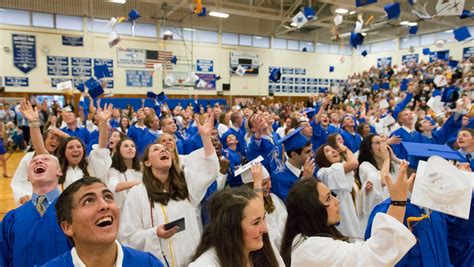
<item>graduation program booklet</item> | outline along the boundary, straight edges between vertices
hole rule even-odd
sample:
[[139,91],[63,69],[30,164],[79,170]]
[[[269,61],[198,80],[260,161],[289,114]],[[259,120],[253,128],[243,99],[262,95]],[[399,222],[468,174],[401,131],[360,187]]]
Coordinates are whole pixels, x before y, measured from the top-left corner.
[[419,161],[415,182],[412,194],[411,203],[426,208],[438,211],[446,214],[465,219],[469,218],[470,209],[472,197],[472,176],[467,173],[460,170],[450,162],[438,156],[432,156],[427,161]]

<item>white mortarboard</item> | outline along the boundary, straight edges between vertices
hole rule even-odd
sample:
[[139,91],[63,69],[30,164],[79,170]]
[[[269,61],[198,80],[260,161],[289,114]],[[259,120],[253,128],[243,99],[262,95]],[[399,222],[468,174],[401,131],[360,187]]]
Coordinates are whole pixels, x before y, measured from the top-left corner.
[[200,79],[199,76],[197,76],[194,72],[190,72],[192,73],[189,73],[188,77],[186,78],[185,83],[190,83],[194,84]]
[[361,32],[363,25],[363,23],[359,21],[356,21],[355,25],[354,32],[359,33]]
[[304,14],[304,13],[300,11],[292,18],[292,22],[296,24],[296,26],[298,29],[305,25],[308,20]]
[[339,14],[335,16],[333,20],[335,25],[337,26],[341,24],[343,20],[343,16]]
[[[253,177],[251,171],[251,167],[255,164],[260,162],[263,161],[263,157],[259,156],[241,167],[235,171],[234,175],[236,176],[241,175],[242,182],[245,184],[252,182],[253,182]],[[263,178],[264,180],[270,177],[269,173],[268,172],[264,166],[262,164],[262,170]]]
[[389,107],[389,104],[386,99],[382,99],[384,100],[380,100],[379,103],[379,107],[380,109],[384,109]]
[[441,100],[441,96],[439,94],[438,96],[432,97],[427,101],[426,105],[432,109],[436,114],[436,116],[442,115],[444,111],[444,104]]
[[462,14],[464,8],[465,2],[465,0],[438,0],[438,2],[436,6],[436,15],[439,16],[458,16]]
[[112,17],[107,24],[108,27],[110,28],[114,28],[116,25],[118,21],[117,18],[113,17]]
[[434,80],[434,84],[439,87],[443,87],[447,85],[447,80],[445,76],[440,74],[436,76],[435,76]]
[[241,76],[241,77],[245,75],[246,71],[246,68],[242,67],[244,66],[239,65],[236,70],[235,73],[240,76]]
[[67,80],[69,81],[62,82],[57,84],[56,88],[58,89],[56,90],[71,90],[73,89],[73,85],[71,80]]
[[206,80],[200,79],[197,84],[196,87],[199,88],[206,88],[207,84],[207,82],[205,81]]
[[171,73],[167,75],[164,80],[165,85],[169,86],[169,87],[173,86],[175,82],[175,78],[173,74],[171,74]]
[[471,205],[472,183],[471,178],[448,161],[438,156],[431,156],[427,162],[419,160],[415,182],[412,194],[411,202],[416,205],[441,212],[468,220]]

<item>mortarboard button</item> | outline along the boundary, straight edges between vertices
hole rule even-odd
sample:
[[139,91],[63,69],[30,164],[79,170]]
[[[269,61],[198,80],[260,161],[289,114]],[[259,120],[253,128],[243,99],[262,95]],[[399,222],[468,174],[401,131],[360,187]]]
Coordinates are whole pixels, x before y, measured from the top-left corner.
[[367,50],[365,50],[360,54],[365,57],[369,54],[368,53]]
[[104,93],[104,91],[101,85],[98,81],[93,78],[90,78],[90,79],[86,81],[86,87],[87,85],[89,95],[94,99]]
[[466,26],[462,26],[462,27],[455,29],[453,32],[455,39],[459,41],[463,41],[471,37],[471,35],[467,27]]
[[430,55],[431,53],[430,49],[429,48],[425,48],[422,50],[424,56],[425,55]]
[[396,3],[386,5],[384,8],[384,9],[387,14],[389,20],[393,19],[397,19],[399,16],[401,11],[400,10],[400,3],[398,2],[394,2]]
[[279,68],[275,68],[271,71],[269,79],[274,82],[278,82],[280,80],[281,76],[281,72]]
[[134,21],[141,17],[138,11],[136,10],[138,9],[132,9],[129,13],[128,15],[129,19],[129,21]]
[[110,77],[112,76],[109,70],[107,65],[105,64],[103,65],[95,65],[94,68],[95,77],[98,79],[107,78],[105,77]]
[[290,133],[286,136],[282,138],[277,141],[277,144],[283,144],[286,152],[301,148],[305,146],[309,140],[308,138],[301,133],[304,127],[299,127],[294,131]]

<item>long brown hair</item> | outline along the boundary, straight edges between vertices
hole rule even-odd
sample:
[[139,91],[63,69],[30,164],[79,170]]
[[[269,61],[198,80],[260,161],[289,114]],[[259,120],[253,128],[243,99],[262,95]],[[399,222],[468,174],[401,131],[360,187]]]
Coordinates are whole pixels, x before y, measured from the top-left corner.
[[[225,189],[214,194],[210,201],[209,208],[210,222],[205,229],[195,253],[192,258],[192,262],[196,260],[209,249],[214,248],[221,266],[226,267],[240,267],[245,266],[245,257],[243,249],[243,233],[241,223],[243,216],[244,210],[250,200],[258,198],[254,190],[246,186],[242,186],[235,188]],[[263,247],[258,250],[250,252],[249,258],[252,262],[253,266],[270,266],[268,267],[278,266],[278,262],[271,245],[268,232],[263,235]]]
[[189,194],[183,171],[180,166],[176,162],[174,158],[172,160],[172,164],[169,170],[168,178],[169,184],[169,190],[167,193],[164,189],[164,184],[155,177],[152,171],[152,167],[146,167],[145,162],[149,160],[149,155],[150,149],[154,144],[150,144],[146,148],[142,157],[143,175],[143,182],[145,186],[147,191],[148,197],[153,207],[153,202],[158,202],[165,206],[170,199],[177,200],[181,200],[188,199]]
[[70,141],[77,140],[81,144],[83,152],[83,156],[81,160],[78,165],[79,169],[83,172],[83,176],[89,176],[88,169],[87,171],[88,165],[88,163],[86,157],[86,151],[85,146],[81,139],[80,138],[71,136],[67,138],[63,139],[57,151],[56,156],[58,157],[63,175],[59,178],[59,184],[63,184],[65,181],[67,175],[67,171],[69,166],[69,163],[66,157],[65,153],[67,146]]

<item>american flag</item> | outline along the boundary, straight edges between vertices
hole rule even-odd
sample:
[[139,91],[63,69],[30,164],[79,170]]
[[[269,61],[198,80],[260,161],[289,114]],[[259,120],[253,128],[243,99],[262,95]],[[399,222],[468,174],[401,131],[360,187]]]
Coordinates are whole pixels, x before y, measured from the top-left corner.
[[147,50],[146,53],[146,68],[154,69],[154,64],[160,63],[163,64],[163,69],[170,70],[174,69],[173,68],[173,64],[171,62],[173,55],[171,51],[163,51]]

